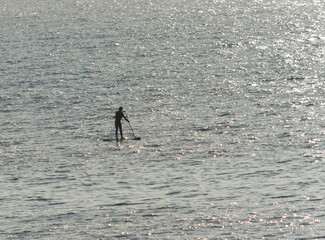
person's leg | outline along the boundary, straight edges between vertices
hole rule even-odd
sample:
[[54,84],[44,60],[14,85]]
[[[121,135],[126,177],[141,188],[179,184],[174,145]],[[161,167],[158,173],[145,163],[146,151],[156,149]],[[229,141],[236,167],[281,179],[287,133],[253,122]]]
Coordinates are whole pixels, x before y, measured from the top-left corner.
[[118,124],[115,124],[116,130],[116,141],[118,141]]
[[119,127],[120,129],[121,139],[123,140],[124,139],[123,136],[122,128],[122,124],[121,123]]

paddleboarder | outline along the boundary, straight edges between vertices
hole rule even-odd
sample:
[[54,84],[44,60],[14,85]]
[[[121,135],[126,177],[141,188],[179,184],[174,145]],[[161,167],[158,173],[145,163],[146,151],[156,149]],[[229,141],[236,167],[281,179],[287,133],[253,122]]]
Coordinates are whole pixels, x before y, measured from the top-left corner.
[[125,116],[123,112],[123,107],[119,107],[119,111],[116,112],[115,119],[116,135],[116,141],[118,141],[118,129],[120,130],[121,140],[125,139],[123,137],[122,126],[121,121],[123,117],[128,123],[129,121]]

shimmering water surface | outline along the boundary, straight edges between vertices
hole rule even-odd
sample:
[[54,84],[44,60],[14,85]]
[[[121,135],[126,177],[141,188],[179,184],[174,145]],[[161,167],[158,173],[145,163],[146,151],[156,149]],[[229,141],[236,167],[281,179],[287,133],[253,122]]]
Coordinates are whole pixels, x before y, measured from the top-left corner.
[[[48,0],[0,0],[0,104],[0,239],[320,239],[325,238],[325,167],[325,100],[325,2],[314,0],[292,0],[274,1],[252,0],[182,0],[111,0],[52,1]],[[134,132],[142,141],[132,141],[132,131],[124,121],[124,131],[129,140],[117,143],[114,139],[114,113],[120,105],[128,114]]]

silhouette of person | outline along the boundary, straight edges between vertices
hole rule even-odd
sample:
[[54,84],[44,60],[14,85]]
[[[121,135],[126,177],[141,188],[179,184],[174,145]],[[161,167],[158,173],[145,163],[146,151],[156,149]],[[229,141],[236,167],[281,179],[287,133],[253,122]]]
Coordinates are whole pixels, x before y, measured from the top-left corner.
[[119,128],[121,137],[122,141],[124,139],[123,137],[122,126],[121,121],[123,117],[128,123],[129,121],[125,116],[123,112],[123,107],[119,107],[119,111],[116,112],[115,119],[116,135],[116,139],[118,142],[118,130]]

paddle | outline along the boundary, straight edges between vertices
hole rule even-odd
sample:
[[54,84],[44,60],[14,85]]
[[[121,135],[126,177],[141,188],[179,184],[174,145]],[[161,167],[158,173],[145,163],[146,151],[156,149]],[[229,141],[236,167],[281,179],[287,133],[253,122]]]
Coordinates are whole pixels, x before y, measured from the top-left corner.
[[136,137],[131,125],[129,121],[128,121],[130,128],[134,137],[132,140],[141,140],[141,138],[140,137]]

